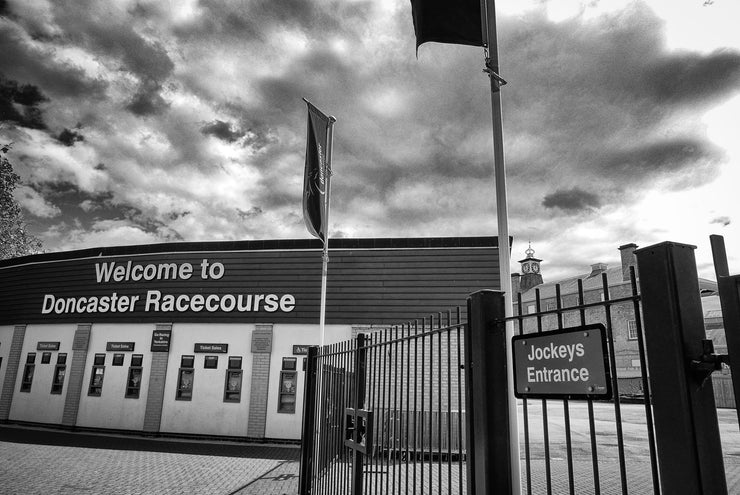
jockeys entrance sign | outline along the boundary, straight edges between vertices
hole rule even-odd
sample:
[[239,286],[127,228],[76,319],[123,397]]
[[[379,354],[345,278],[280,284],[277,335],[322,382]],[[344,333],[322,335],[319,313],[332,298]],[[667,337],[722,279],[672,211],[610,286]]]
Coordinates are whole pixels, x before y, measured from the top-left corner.
[[515,395],[519,398],[610,399],[612,393],[609,369],[605,327],[601,324],[593,324],[548,332],[516,336],[512,338],[515,384]]

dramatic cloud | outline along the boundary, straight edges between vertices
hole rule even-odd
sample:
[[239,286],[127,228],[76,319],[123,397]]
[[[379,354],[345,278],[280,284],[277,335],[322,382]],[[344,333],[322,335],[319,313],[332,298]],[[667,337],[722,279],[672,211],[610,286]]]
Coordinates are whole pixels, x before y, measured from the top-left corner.
[[38,105],[48,100],[37,87],[29,84],[20,85],[15,81],[4,79],[0,72],[0,114],[4,121],[12,122],[24,127],[36,129],[45,129],[47,125],[43,122],[42,111]]
[[577,212],[595,209],[600,206],[600,201],[597,195],[578,188],[573,188],[568,190],[559,190],[545,196],[542,205],[546,208],[558,208],[570,212]]
[[691,53],[672,56],[655,64],[646,70],[643,79],[646,89],[658,103],[687,102],[715,98],[737,91],[740,84],[740,53],[728,50],[719,50],[706,57]]
[[211,135],[230,143],[236,141],[246,134],[238,129],[232,128],[232,124],[219,120],[214,121],[201,127],[201,132],[206,135]]
[[67,146],[73,146],[75,142],[84,141],[84,136],[77,132],[66,128],[57,137],[58,141]]
[[[130,2],[0,0],[0,144],[14,142],[10,158],[29,188],[24,200],[34,228],[52,250],[103,244],[192,240],[306,237],[301,208],[306,129],[305,98],[338,120],[334,128],[331,234],[346,237],[491,235],[496,233],[492,148],[490,88],[480,48],[428,43],[416,51],[409,3],[390,1],[297,0]],[[652,2],[625,0],[609,9],[603,2],[585,2],[569,16],[552,17],[549,2],[497,2],[501,75],[509,82],[501,89],[510,227],[516,243],[529,238],[543,259],[570,258],[560,245],[582,244],[585,258],[602,251],[618,258],[616,247],[627,242],[649,243],[682,228],[694,234],[714,225],[732,232],[733,205],[708,191],[732,182],[738,153],[733,136],[718,142],[718,129],[732,136],[731,125],[711,123],[704,117],[740,95],[740,44],[696,50],[670,48],[667,43],[668,21],[655,14]],[[692,217],[669,229],[665,216],[684,207],[679,197],[693,197]],[[696,11],[698,30],[717,20],[724,5]],[[740,113],[724,111],[723,124]]]

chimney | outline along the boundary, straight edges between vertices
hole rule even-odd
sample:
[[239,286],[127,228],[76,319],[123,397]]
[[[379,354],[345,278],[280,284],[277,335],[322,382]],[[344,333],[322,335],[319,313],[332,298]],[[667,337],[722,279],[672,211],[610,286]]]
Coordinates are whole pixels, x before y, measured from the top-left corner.
[[516,299],[516,294],[520,292],[520,281],[521,283],[520,274],[518,273],[512,273],[511,276],[512,293],[514,302]]
[[622,275],[623,281],[628,281],[630,278],[630,267],[635,267],[635,271],[637,269],[636,258],[634,253],[638,246],[633,243],[629,243],[619,247],[621,258]]
[[591,272],[588,277],[589,278],[599,275],[607,270],[607,265],[604,263],[596,263],[591,265]]

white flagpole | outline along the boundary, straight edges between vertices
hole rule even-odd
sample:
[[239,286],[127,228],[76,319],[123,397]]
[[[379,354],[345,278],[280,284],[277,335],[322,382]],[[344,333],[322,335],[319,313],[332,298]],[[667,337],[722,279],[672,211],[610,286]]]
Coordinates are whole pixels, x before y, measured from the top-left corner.
[[328,255],[329,229],[329,210],[332,168],[331,170],[331,162],[333,150],[333,126],[337,119],[330,115],[327,135],[328,146],[326,158],[325,180],[326,186],[324,206],[324,241],[322,257],[322,278],[320,308],[320,344],[323,348],[325,344],[325,322],[327,281],[329,256]]
[[[494,0],[482,0],[482,4],[485,8],[484,18],[487,43],[488,58],[486,62],[486,71],[489,75],[491,87],[495,188],[498,234],[498,246],[500,283],[505,299],[505,317],[513,317],[513,302],[511,278],[506,179],[503,144],[503,131],[500,87],[506,83],[499,75],[497,38]],[[512,495],[519,495],[521,491],[520,457],[517,400],[513,393],[514,387],[513,366],[507,366],[509,397],[509,421],[510,427],[509,436],[511,461]],[[509,343],[514,335],[513,321],[508,321],[506,325],[506,342]],[[513,362],[511,345],[507,345],[506,351],[508,364]]]

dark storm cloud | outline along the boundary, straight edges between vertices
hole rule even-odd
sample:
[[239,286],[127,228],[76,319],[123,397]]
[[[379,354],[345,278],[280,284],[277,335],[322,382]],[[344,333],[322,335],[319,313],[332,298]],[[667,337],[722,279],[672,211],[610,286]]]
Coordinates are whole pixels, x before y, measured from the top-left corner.
[[57,136],[57,140],[66,146],[73,146],[77,142],[84,141],[84,136],[74,130],[71,130],[66,128]]
[[546,208],[557,208],[565,211],[569,213],[575,213],[597,209],[601,206],[601,201],[598,195],[584,190],[578,187],[567,190],[560,189],[546,196],[541,204]]
[[234,142],[243,137],[246,134],[238,128],[234,128],[231,124],[217,119],[201,127],[201,132],[205,135],[211,135],[227,142]]
[[10,10],[8,5],[7,0],[0,0],[0,16],[4,17],[9,15],[10,14]]
[[368,18],[368,9],[372,6],[371,2],[355,2],[351,4],[341,1],[323,4],[302,0],[252,0],[245,2],[235,2],[229,5],[217,0],[204,0],[199,3],[199,8],[203,11],[192,24],[175,27],[175,33],[185,39],[197,39],[207,35],[209,40],[215,41],[220,38],[235,38],[241,41],[266,41],[274,29],[300,28],[304,33],[317,36],[339,31],[356,39],[357,34],[351,26],[353,20],[360,22]]
[[[154,234],[160,237],[165,241],[169,242],[176,241],[182,241],[183,237],[179,232],[167,226],[165,222],[148,215],[139,208],[129,205],[124,205],[123,215],[125,219],[142,230],[147,233]],[[188,212],[182,212],[182,216]]]
[[657,60],[652,67],[648,67],[643,78],[646,90],[650,92],[659,104],[702,100],[725,95],[732,92],[737,92],[740,87],[740,52],[728,50],[721,50],[707,55],[688,53],[672,56],[662,60]]
[[257,206],[255,206],[247,210],[237,209],[238,216],[243,220],[253,218],[259,216],[263,214],[263,209]]
[[160,114],[164,112],[169,107],[169,103],[160,95],[161,86],[155,83],[145,83],[140,86],[137,92],[125,107],[129,111],[134,114],[140,116],[146,116]]
[[17,80],[21,80],[39,87],[45,93],[55,96],[75,97],[82,96],[88,99],[99,98],[105,94],[106,82],[89,78],[83,70],[56,59],[53,51],[40,49],[30,45],[20,36],[20,32],[15,27],[7,26],[0,26],[0,67],[2,67],[6,77]]
[[74,43],[79,44],[94,53],[110,57],[121,62],[124,68],[136,75],[143,81],[163,82],[172,72],[175,66],[161,42],[146,40],[134,30],[134,24],[127,19],[118,17],[114,12],[109,12],[107,5],[89,1],[75,2],[71,5],[55,5],[55,17],[59,25],[64,31],[64,38]]
[[[593,184],[601,205],[625,200],[617,191],[628,192],[633,199],[654,187],[656,180],[663,179],[663,187],[680,189],[713,180],[724,155],[711,144],[703,128],[696,124],[699,116],[710,109],[713,100],[740,88],[740,54],[728,50],[705,54],[669,52],[665,47],[663,24],[645,3],[637,3],[621,12],[591,19],[576,18],[558,23],[549,22],[544,13],[535,13],[524,18],[502,18],[500,52],[503,75],[510,83],[503,88],[506,155],[511,166],[506,168],[516,189],[516,179],[535,179],[536,184],[567,183]],[[686,119],[687,110],[698,117]]]
[[708,164],[716,163],[724,156],[721,152],[706,141],[695,139],[677,139],[651,143],[624,150],[613,150],[600,166],[600,169],[608,175],[632,182],[640,182],[646,178],[658,175],[670,175],[679,173],[688,168]]
[[12,122],[24,127],[38,129],[45,129],[46,125],[43,120],[42,109],[37,106],[49,100],[43,95],[39,88],[30,84],[21,84],[16,81],[6,79],[0,72],[0,121],[8,122]]

